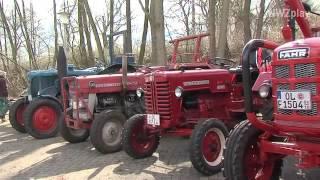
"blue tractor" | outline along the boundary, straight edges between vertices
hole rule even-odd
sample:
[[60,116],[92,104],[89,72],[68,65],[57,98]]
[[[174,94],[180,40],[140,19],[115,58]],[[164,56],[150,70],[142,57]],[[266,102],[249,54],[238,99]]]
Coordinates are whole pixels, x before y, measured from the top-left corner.
[[[55,69],[43,70],[30,71],[27,75],[28,81],[28,87],[26,93],[19,99],[14,103],[10,106],[9,117],[10,122],[13,128],[22,133],[28,133],[35,138],[39,139],[43,139],[53,137],[58,133],[59,129],[59,120],[62,116],[63,109],[60,100],[60,83],[59,79],[61,75],[65,76],[69,76],[92,75],[98,74],[98,68],[92,68],[81,70],[76,68],[72,65],[66,66],[66,62],[64,52],[63,53],[63,57],[58,60],[58,70],[59,68],[59,60],[64,61],[62,64],[62,69],[66,69],[65,73],[59,71]],[[60,49],[59,52],[60,55]]]

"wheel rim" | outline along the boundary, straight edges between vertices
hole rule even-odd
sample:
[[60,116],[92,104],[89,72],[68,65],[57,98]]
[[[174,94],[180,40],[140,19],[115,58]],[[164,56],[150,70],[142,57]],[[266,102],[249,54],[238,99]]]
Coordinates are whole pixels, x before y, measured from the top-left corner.
[[202,151],[203,157],[207,164],[211,166],[215,166],[219,165],[222,161],[223,153],[223,147],[225,143],[226,140],[224,135],[222,131],[220,129],[214,128],[212,128],[208,131],[207,131],[202,140]]
[[151,150],[156,142],[156,138],[152,137],[146,137],[147,135],[143,133],[144,131],[143,129],[144,121],[140,121],[136,123],[132,130],[131,137],[130,136],[131,145],[136,152],[140,154],[143,154]]
[[45,106],[39,106],[33,114],[32,120],[33,122],[33,127],[40,132],[50,132],[54,130],[57,126],[57,115],[55,109],[51,108],[53,107]]
[[117,145],[117,144],[121,143],[121,131],[123,126],[117,121],[115,120],[114,122],[113,120],[105,123],[102,130],[102,138],[105,144],[111,146]]
[[17,109],[16,110],[16,120],[19,125],[24,126],[23,114],[26,108],[26,104],[24,102],[23,104],[19,105]]
[[249,179],[256,179],[256,177],[259,171],[263,167],[261,164],[259,157],[259,147],[257,141],[257,139],[253,139],[255,140],[250,141],[249,145],[246,150],[244,156],[244,172],[248,178]]

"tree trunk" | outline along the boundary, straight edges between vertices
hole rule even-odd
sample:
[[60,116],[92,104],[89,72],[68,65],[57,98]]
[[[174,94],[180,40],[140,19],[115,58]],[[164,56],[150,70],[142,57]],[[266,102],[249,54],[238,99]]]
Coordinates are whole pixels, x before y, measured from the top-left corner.
[[[18,64],[17,59],[17,48],[14,38],[13,40],[13,36],[11,33],[11,30],[5,14],[4,11],[2,3],[0,3],[0,14],[3,26],[5,27],[6,31],[7,38],[9,39],[10,47],[11,45],[11,50],[12,60],[15,66],[15,70],[20,77],[24,86],[28,85],[27,84],[27,82],[23,75],[23,74]],[[13,26],[16,26],[16,23],[14,23]],[[16,34],[14,35],[15,37],[16,35]]]
[[210,34],[209,43],[209,57],[210,59],[214,59],[215,58],[216,48],[216,29],[215,18],[216,0],[209,0],[209,25],[208,29]]
[[114,44],[113,46],[114,40],[113,36],[114,30],[114,0],[110,0],[110,21],[109,19],[110,25],[110,31],[109,35],[110,33],[109,40],[109,50],[110,62],[111,64],[114,57]]
[[31,61],[32,69],[39,69],[37,63],[35,61],[32,44],[30,36],[28,29],[26,16],[24,3],[22,0],[22,12],[17,2],[17,0],[14,0],[15,6],[20,20],[21,26],[21,28],[23,35],[24,36],[26,45],[29,58],[30,63]]
[[220,23],[219,36],[218,47],[217,56],[220,57],[225,57],[225,49],[227,42],[228,27],[229,9],[230,0],[224,0],[222,9]]
[[80,64],[82,64],[86,66],[87,67],[93,66],[95,64],[91,64],[90,61],[88,61],[86,49],[85,44],[84,35],[83,18],[84,14],[85,16],[83,9],[83,4],[82,0],[78,0],[78,23],[79,33],[79,37],[80,49],[79,47],[80,53]]
[[86,12],[87,11],[83,8],[84,13],[83,14],[82,19],[83,17],[83,26],[86,38],[87,49],[88,55],[88,64],[90,64],[94,65],[95,63],[95,55],[94,57],[91,41],[91,34],[89,30],[88,22]]
[[152,61],[153,65],[165,65],[166,63],[166,57],[165,38],[164,23],[163,4],[163,0],[151,0],[150,17],[151,30],[152,44]]
[[263,26],[265,11],[265,0],[261,0],[260,3],[260,9],[257,22],[256,34],[256,38],[259,39],[261,38]]
[[126,39],[125,45],[126,43],[126,48],[125,53],[132,53],[132,38],[131,21],[131,9],[130,2],[131,2],[130,0],[126,0],[126,24],[127,28]]
[[192,5],[191,3],[192,9],[192,33],[195,34],[196,34],[196,21],[195,12],[196,14],[195,9],[195,0],[192,0]]
[[103,61],[105,64],[106,62],[104,57],[104,53],[103,50],[99,36],[96,25],[95,24],[94,18],[93,18],[90,7],[88,3],[88,0],[82,0],[84,1],[84,5],[86,10],[86,13],[89,19],[89,22],[93,32],[95,39],[98,51],[99,57],[99,59]]
[[251,26],[250,19],[250,12],[251,0],[244,0],[243,17],[244,36],[244,44],[245,44],[252,39],[251,33],[251,29],[250,24]]
[[56,67],[58,52],[58,34],[57,19],[56,1],[57,0],[53,0],[53,10],[54,26],[54,44],[55,42],[54,47],[54,52],[53,67]]
[[[148,18],[148,14],[145,14],[144,20],[144,24],[142,38],[140,48],[138,64],[142,65],[144,63],[144,59],[145,53],[146,44],[148,29],[148,25],[149,21]],[[150,5],[149,0],[145,0],[145,9],[146,13],[149,13],[149,7]]]

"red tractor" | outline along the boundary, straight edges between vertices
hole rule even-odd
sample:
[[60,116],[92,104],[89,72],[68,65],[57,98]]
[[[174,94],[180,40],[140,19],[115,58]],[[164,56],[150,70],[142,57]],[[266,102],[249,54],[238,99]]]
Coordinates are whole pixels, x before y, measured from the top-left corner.
[[[281,168],[283,164],[283,158],[287,156],[294,156],[297,160],[298,174],[303,175],[303,170],[320,166],[320,115],[319,111],[320,103],[319,93],[320,87],[320,76],[319,72],[320,68],[320,38],[312,37],[317,34],[316,29],[311,29],[307,20],[305,11],[311,11],[310,7],[299,0],[285,0],[285,7],[299,16],[289,16],[291,25],[285,27],[283,32],[286,40],[294,40],[296,30],[293,23],[297,22],[300,27],[305,39],[301,39],[286,43],[280,46],[270,41],[262,40],[252,40],[245,47],[242,54],[243,80],[246,113],[248,120],[239,123],[231,133],[226,145],[226,149],[224,153],[224,174],[228,180],[239,180],[245,179],[252,180],[257,179],[262,180],[279,179],[281,175]],[[248,56],[252,52],[258,48],[264,48],[273,50],[271,65],[268,71],[259,74],[258,78],[253,78]],[[258,104],[263,104],[265,111],[261,111],[256,108]]]
[[[215,58],[212,65],[206,64],[202,67],[189,69],[188,66],[194,66],[195,62],[179,64],[185,68],[153,72],[149,74],[145,75],[145,86],[137,91],[139,97],[144,98],[146,109],[146,114],[137,114],[125,122],[122,138],[123,148],[129,156],[137,159],[151,156],[156,150],[159,144],[160,136],[167,135],[186,137],[191,135],[190,159],[193,165],[197,170],[206,175],[211,175],[220,171],[222,167],[222,160],[223,150],[229,130],[242,120],[246,119],[245,113],[243,105],[244,103],[242,81],[241,68],[230,68],[225,64],[230,64],[230,60]],[[251,64],[256,65],[256,54],[252,53]]]
[[[125,66],[124,64],[121,74],[86,76],[63,78],[62,87],[64,106],[64,120],[61,126],[61,134],[64,139],[72,143],[84,142],[90,135],[90,139],[95,148],[102,153],[108,153],[115,152],[121,149],[121,133],[123,125],[127,118],[137,114],[145,113],[144,106],[144,98],[138,98],[140,90],[139,87],[143,87],[145,80],[145,74],[159,70],[163,70],[168,67],[141,67],[138,72],[126,74]],[[199,34],[201,35],[189,36],[171,41],[174,45],[173,54],[170,60],[168,68],[172,69],[191,68],[213,68],[207,62],[205,57],[200,56],[200,47],[202,40],[209,34]],[[179,43],[192,40],[196,43],[188,44],[193,47],[193,60],[198,62],[193,65],[185,66],[177,61],[180,50],[178,47]]]

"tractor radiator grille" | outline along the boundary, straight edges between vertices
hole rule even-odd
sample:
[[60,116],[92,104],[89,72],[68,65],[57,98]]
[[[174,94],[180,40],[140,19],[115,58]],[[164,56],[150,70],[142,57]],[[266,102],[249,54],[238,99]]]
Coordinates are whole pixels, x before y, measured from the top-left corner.
[[171,110],[170,99],[169,86],[168,82],[149,82],[145,84],[145,96],[146,110],[148,114],[159,114],[161,120],[170,120],[171,118]]
[[[316,69],[316,64],[295,64],[294,67],[294,73],[293,71],[294,77],[291,78],[306,78],[315,77],[317,76]],[[296,89],[294,89],[290,88],[290,84],[277,84],[277,90],[310,90],[312,95],[312,96],[316,96],[318,92],[317,91],[317,83],[313,82],[303,82],[301,83],[297,83],[292,86]],[[319,114],[318,111],[318,106],[317,102],[312,104],[312,109],[310,110],[302,111],[290,110],[286,110],[278,109],[278,114],[285,115],[291,115],[295,113],[298,115],[307,116],[315,116]],[[274,72],[275,78],[290,78],[290,70],[289,65],[279,65],[274,67]]]
[[298,78],[311,77],[316,76],[316,69],[315,64],[296,64],[295,67],[295,77]]
[[288,66],[282,65],[284,66],[277,66],[275,69],[276,77],[279,78],[289,78],[289,66]]

